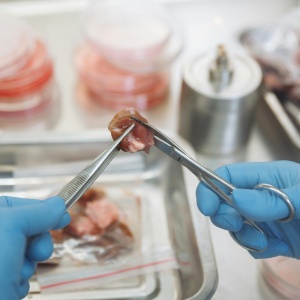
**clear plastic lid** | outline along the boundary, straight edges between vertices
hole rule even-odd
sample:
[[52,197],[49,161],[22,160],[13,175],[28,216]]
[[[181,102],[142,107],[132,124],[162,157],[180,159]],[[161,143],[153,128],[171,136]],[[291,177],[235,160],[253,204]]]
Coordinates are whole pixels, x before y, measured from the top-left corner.
[[5,28],[5,30],[0,30],[0,78],[8,76],[12,74],[25,65],[28,59],[33,48],[34,37],[29,28],[26,24],[19,20],[8,16],[0,15],[0,28]]
[[115,63],[120,64],[129,68],[133,67],[131,63],[142,65],[151,61],[158,61],[162,62],[162,57],[167,48],[174,44],[174,28],[170,17],[163,7],[150,1],[136,0],[125,1],[119,0],[103,0],[94,2],[85,15],[84,24],[84,32],[88,40],[106,59]]

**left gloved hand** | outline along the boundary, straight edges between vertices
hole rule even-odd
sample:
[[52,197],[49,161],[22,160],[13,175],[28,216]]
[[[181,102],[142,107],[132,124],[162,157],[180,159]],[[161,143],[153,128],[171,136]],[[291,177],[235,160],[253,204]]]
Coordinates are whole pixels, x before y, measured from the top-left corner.
[[29,280],[35,272],[37,262],[45,260],[49,258],[53,251],[53,246],[52,239],[49,232],[50,229],[57,229],[66,226],[70,220],[69,214],[65,212],[66,208],[63,199],[59,197],[55,197],[42,201],[2,196],[0,199],[0,298],[8,300],[18,300],[23,298],[28,294],[29,288]]
[[[265,258],[277,256],[288,256],[300,259],[300,164],[288,161],[276,161],[278,162],[258,163],[241,163],[224,166],[215,171],[217,174],[238,188],[232,193],[233,207],[232,207],[220,200],[218,196],[201,183],[198,186],[196,193],[198,207],[203,214],[210,217],[212,222],[217,226],[224,229],[235,232],[238,239],[242,244],[255,249],[263,249],[268,245],[267,250],[261,253],[249,252],[254,258]],[[255,190],[254,187],[260,183],[268,183],[278,188],[287,195],[293,204],[296,212],[293,220],[286,223],[277,222],[278,219],[286,218],[289,214],[288,206],[279,196],[274,193],[267,190]],[[242,215],[253,221],[263,230],[267,237],[266,238],[250,227],[243,222]]]

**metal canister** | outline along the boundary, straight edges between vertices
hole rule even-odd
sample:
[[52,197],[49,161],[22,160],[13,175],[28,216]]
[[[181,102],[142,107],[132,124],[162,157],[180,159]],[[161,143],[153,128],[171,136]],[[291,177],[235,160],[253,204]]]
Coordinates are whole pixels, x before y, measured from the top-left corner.
[[183,74],[183,80],[181,96],[179,126],[179,133],[192,144],[196,151],[208,155],[230,155],[245,148],[248,141],[251,129],[254,122],[256,108],[261,94],[262,71],[258,64],[249,55],[234,53],[229,56],[224,46],[220,45],[217,49],[217,53],[207,53],[199,56],[184,67]]

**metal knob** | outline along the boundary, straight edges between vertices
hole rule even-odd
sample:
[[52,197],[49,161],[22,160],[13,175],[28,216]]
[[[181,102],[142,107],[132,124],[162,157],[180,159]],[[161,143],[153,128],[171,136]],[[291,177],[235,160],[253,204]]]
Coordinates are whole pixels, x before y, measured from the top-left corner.
[[230,65],[230,63],[225,46],[223,45],[219,45],[217,49],[217,54],[216,58],[212,63],[209,70],[209,80],[212,85],[213,85],[215,92],[220,92],[226,87],[230,84],[233,75],[233,71]]

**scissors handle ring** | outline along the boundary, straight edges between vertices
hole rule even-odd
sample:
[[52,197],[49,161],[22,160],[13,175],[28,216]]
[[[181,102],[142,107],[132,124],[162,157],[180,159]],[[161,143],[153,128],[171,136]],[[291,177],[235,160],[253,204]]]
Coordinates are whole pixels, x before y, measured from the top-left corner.
[[[243,248],[249,251],[253,252],[260,253],[264,252],[267,248],[268,246],[262,249],[252,248],[241,243],[238,239],[235,232],[229,231],[229,233],[235,242]],[[248,219],[246,219],[245,218],[244,223],[249,225],[256,230],[257,230],[257,232],[265,236],[266,237],[265,233],[258,227],[255,223]]]
[[269,184],[262,183],[255,186],[255,189],[263,189],[271,191],[276,194],[285,202],[288,207],[289,211],[289,215],[285,218],[283,218],[276,221],[281,222],[288,222],[293,220],[295,216],[295,208],[288,196],[279,189]]

